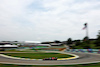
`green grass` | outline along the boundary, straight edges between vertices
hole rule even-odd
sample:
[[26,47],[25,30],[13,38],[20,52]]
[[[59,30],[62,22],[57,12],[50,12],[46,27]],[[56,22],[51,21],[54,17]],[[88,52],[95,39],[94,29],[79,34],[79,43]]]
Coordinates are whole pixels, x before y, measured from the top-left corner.
[[0,64],[0,67],[100,67],[100,63],[95,63],[97,64],[89,64],[77,65],[53,65],[49,66],[45,65],[37,66],[39,65],[19,65],[7,64]]
[[23,52],[25,51],[20,51],[13,49],[14,50],[10,50],[0,51],[1,52]]
[[37,52],[39,53],[4,53],[5,55],[17,57],[26,58],[36,59],[40,59],[52,57],[65,58],[73,57],[74,56],[64,54],[56,53],[41,53]]

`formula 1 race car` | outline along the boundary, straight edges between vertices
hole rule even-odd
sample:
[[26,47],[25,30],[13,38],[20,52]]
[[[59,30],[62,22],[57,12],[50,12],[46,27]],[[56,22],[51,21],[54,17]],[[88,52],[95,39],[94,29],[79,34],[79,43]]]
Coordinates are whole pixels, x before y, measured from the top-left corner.
[[51,57],[49,58],[45,58],[42,60],[57,60],[57,57]]

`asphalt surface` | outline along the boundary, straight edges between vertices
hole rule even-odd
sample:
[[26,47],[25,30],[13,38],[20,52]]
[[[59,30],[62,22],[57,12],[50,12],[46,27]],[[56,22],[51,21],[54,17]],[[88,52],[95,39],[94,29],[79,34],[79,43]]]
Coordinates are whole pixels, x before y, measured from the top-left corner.
[[9,64],[13,64],[26,65],[68,65],[81,64],[93,63],[100,62],[100,54],[95,54],[81,53],[73,53],[71,54],[75,54],[81,57],[77,58],[79,59],[67,60],[60,60],[58,61],[54,60],[56,61],[52,60],[53,61],[50,60],[46,61],[48,60],[43,61],[37,60],[27,60],[13,59],[0,56],[0,63]]

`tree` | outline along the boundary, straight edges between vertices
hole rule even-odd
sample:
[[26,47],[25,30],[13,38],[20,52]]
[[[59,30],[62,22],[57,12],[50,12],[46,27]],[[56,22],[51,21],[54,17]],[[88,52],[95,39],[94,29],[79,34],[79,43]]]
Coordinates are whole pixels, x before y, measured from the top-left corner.
[[100,45],[100,29],[97,36],[97,39],[95,43],[98,48]]
[[56,40],[53,42],[57,43],[61,43],[61,41]]
[[81,40],[74,40],[75,45],[72,46],[73,49],[83,49],[83,47],[81,47]]
[[13,42],[17,42],[19,41],[15,41]]
[[89,40],[89,36],[88,38],[87,36],[83,38],[83,41],[88,41]]
[[84,41],[87,45],[90,44],[89,37],[88,38],[87,36],[83,38],[83,43]]
[[50,42],[43,42],[40,44],[50,44]]
[[72,39],[70,38],[68,38],[67,42],[67,46],[68,44],[70,46],[72,43]]
[[80,40],[76,40],[75,42],[75,46],[80,46],[81,44]]

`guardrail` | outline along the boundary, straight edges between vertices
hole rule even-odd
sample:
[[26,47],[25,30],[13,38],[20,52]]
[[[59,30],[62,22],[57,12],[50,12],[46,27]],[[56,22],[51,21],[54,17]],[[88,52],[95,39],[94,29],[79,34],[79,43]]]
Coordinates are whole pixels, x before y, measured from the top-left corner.
[[66,49],[65,53],[66,52],[77,52],[90,53],[100,53],[100,49]]

